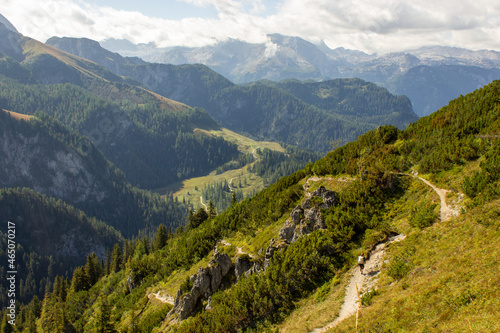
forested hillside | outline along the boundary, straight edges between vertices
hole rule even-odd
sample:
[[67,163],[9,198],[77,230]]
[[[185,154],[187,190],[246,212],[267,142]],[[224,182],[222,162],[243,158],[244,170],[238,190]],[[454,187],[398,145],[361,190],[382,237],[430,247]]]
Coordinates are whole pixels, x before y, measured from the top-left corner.
[[[100,258],[106,258],[106,253],[117,243],[121,244],[124,240],[121,234],[113,228],[94,218],[90,218],[82,212],[66,204],[62,201],[35,192],[26,188],[18,189],[0,189],[0,213],[2,226],[8,226],[8,222],[15,225],[16,258],[14,269],[7,269],[8,265],[1,265],[0,270],[2,280],[0,302],[7,304],[8,281],[5,277],[8,270],[14,270],[18,272],[19,292],[16,299],[23,303],[29,303],[34,295],[42,299],[45,291],[51,288],[56,276],[60,276],[66,279],[70,277],[74,269],[85,262],[85,258],[93,253]],[[2,262],[8,262],[7,247],[8,236],[6,227],[0,231],[0,255]]]
[[153,232],[161,222],[174,230],[184,222],[188,207],[178,203],[170,196],[163,199],[146,191],[135,188],[126,182],[123,173],[107,160],[101,152],[89,139],[69,130],[42,112],[28,121],[11,118],[10,114],[3,111],[0,114],[0,136],[2,143],[0,150],[3,157],[0,181],[1,187],[28,187],[38,192],[60,199],[84,211],[87,215],[104,221],[118,230],[126,237],[133,237],[140,231]]
[[[387,262],[379,268],[381,277],[377,292],[371,289],[363,299],[362,317],[353,316],[334,329],[352,332],[358,324],[361,330],[398,331],[412,329],[419,331],[458,331],[467,325],[478,331],[495,331],[499,329],[498,304],[498,219],[500,188],[498,127],[500,107],[500,82],[496,81],[488,86],[451,102],[448,106],[402,130],[392,126],[382,126],[331,152],[313,164],[279,181],[250,199],[234,204],[221,215],[197,214],[190,217],[190,223],[183,232],[169,238],[159,229],[152,246],[140,240],[126,250],[129,259],[125,265],[117,265],[110,274],[104,274],[89,288],[81,289],[75,281],[70,288],[58,288],[46,293],[41,311],[36,312],[34,303],[20,308],[29,320],[19,322],[19,328],[36,325],[39,330],[57,332],[68,330],[87,332],[110,330],[137,332],[227,332],[276,330],[298,323],[300,330],[320,327],[334,319],[357,254],[367,253],[390,235],[405,234],[406,239],[390,247]],[[439,203],[432,189],[413,176],[412,172],[452,191],[445,200],[454,205],[457,212],[448,220],[438,218]],[[483,260],[485,251],[493,251],[487,260]],[[327,313],[318,309],[329,304]],[[173,303],[165,295],[176,296]]]

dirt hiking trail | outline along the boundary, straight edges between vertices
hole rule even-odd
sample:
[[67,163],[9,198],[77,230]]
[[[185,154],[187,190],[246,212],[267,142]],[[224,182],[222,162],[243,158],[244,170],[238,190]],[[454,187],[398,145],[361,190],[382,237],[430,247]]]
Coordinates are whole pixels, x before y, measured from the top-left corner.
[[168,295],[162,295],[160,290],[160,292],[148,294],[148,298],[151,299],[151,298],[155,298],[162,302],[163,303],[167,303],[173,305],[174,305],[174,297],[171,296],[167,294]]
[[352,275],[346,290],[343,304],[339,312],[339,316],[332,322],[321,328],[318,328],[312,331],[312,333],[323,333],[336,326],[342,321],[356,313],[360,305],[358,299],[358,288],[360,295],[374,287],[377,283],[379,278],[379,274],[382,266],[386,248],[389,244],[403,240],[407,236],[400,234],[400,235],[389,237],[386,242],[378,244],[370,253],[369,259],[365,261],[364,271],[362,275],[358,266],[352,269],[350,274]]
[[449,220],[454,217],[459,215],[459,211],[448,206],[446,202],[446,197],[448,192],[452,192],[450,190],[442,189],[437,187],[431,183],[427,180],[417,176],[414,176],[419,179],[427,185],[429,186],[439,195],[441,203],[440,208],[440,220],[444,222]]

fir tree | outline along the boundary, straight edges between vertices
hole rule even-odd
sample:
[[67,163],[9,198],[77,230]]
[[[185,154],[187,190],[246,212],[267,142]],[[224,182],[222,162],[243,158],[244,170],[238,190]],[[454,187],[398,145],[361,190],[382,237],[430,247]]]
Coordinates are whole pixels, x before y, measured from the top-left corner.
[[121,270],[122,266],[122,255],[121,248],[119,244],[115,244],[111,257],[111,271],[113,272],[117,272]]
[[208,210],[207,214],[208,212],[208,217],[211,218],[217,215],[216,210],[212,202],[212,200],[209,200],[208,209],[206,210]]
[[237,200],[236,193],[234,190],[232,193],[231,205],[233,205],[237,203]]
[[87,256],[87,260],[85,266],[85,271],[88,276],[89,280],[89,283],[91,286],[95,284],[99,280],[101,273],[101,269],[99,260],[96,254],[93,251],[93,253]]
[[159,226],[153,242],[153,251],[159,250],[161,249],[167,244],[168,236],[166,227],[162,224],[159,225]]

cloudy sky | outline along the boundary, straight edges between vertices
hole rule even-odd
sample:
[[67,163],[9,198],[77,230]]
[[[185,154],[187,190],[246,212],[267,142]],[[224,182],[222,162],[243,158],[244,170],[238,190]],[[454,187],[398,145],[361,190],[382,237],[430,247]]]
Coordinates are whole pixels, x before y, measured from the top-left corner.
[[416,48],[426,45],[442,45],[462,47],[472,49],[492,49],[500,51],[500,1],[496,0],[335,0],[45,0],[0,0],[0,11],[22,34],[43,41],[52,36],[86,37],[97,40],[109,38],[127,39],[135,43],[155,42],[159,46],[171,46],[175,45],[200,46],[231,38],[245,40],[249,42],[265,42],[267,33],[276,33],[300,37],[315,43],[324,40],[330,48],[342,47],[380,53]]

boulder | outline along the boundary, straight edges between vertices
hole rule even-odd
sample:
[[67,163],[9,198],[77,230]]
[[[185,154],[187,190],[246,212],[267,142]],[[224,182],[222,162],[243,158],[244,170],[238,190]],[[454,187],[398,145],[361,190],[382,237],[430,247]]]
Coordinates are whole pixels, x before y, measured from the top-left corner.
[[206,295],[205,298],[207,298],[213,293],[214,293],[219,290],[220,284],[221,286],[223,276],[222,275],[222,270],[220,266],[213,266],[206,269],[209,271],[211,287],[210,292],[210,294]]
[[221,272],[222,276],[226,276],[233,264],[229,256],[225,253],[217,253],[214,257],[210,264],[210,265],[214,265],[216,264],[221,267]]
[[279,232],[279,238],[287,241],[290,242],[293,237],[296,226],[291,220],[287,220],[285,223],[285,224]]
[[305,197],[301,204],[303,210],[311,208],[311,198],[309,197]]
[[305,219],[308,223],[309,221],[309,229],[312,230],[325,229],[326,227],[324,220],[324,219],[319,208],[310,208],[310,209],[304,211]]
[[308,224],[310,223],[305,220],[302,220],[295,230],[294,235],[292,239],[292,242],[294,242],[299,238],[302,236],[309,234],[311,231],[310,225]]
[[211,269],[209,268],[203,269],[205,268],[200,268],[198,271],[197,275],[192,288],[191,293],[197,295],[202,295],[206,298],[212,294],[211,283],[211,277],[210,273]]
[[321,186],[310,194],[313,196],[320,197],[322,197],[324,203],[320,206],[322,209],[326,209],[330,207],[335,204],[336,200],[335,192],[330,190],[328,190],[323,186]]
[[322,197],[323,197],[323,204],[321,207],[322,209],[326,209],[332,206],[336,203],[336,195],[334,191],[332,191],[326,190],[328,191],[324,193]]

